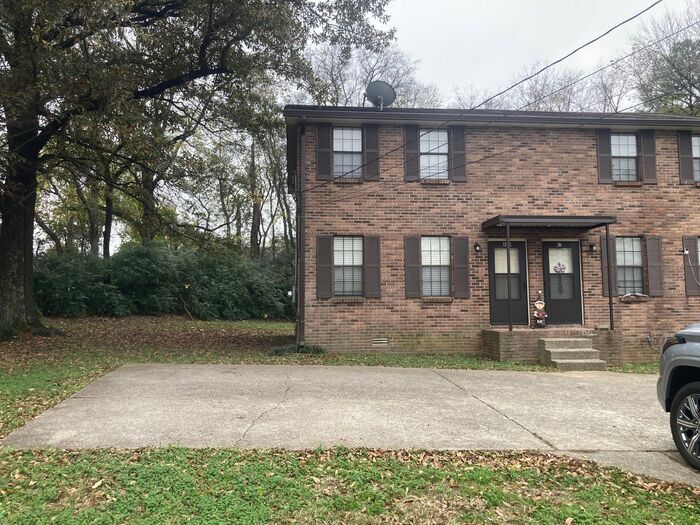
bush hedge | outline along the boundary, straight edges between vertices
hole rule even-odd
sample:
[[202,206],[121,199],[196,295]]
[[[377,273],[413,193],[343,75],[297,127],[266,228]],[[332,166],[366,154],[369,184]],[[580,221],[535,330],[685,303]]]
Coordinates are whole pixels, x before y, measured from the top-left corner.
[[284,258],[273,261],[252,260],[241,254],[233,252],[210,253],[188,248],[170,248],[160,242],[147,245],[126,244],[109,260],[71,252],[42,254],[35,259],[35,293],[39,309],[46,315],[73,317],[90,315],[119,316],[138,314],[186,314],[201,319],[220,319],[283,318],[291,315],[291,304],[287,294],[291,281],[291,259]]

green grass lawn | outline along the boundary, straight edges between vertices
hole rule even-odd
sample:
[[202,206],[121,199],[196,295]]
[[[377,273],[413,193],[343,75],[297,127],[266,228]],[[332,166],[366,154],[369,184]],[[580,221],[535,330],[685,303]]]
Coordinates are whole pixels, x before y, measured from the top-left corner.
[[[337,449],[311,452],[163,449],[132,451],[16,451],[0,448],[0,523],[216,523],[452,523],[475,522],[506,523],[700,523],[700,491],[635,476],[587,462],[536,453],[452,452],[399,452]],[[0,345],[0,438],[113,368],[128,362],[230,363],[361,365],[521,370],[543,370],[540,366],[497,362],[457,355],[335,354],[270,356],[270,349],[292,342],[293,325],[275,322],[203,322],[171,317],[120,319],[49,320],[67,335],[47,338],[26,336]],[[653,372],[645,367],[628,367],[618,371]]]
[[651,481],[615,470],[599,468],[592,463],[541,454],[477,452],[421,452],[332,449],[325,451],[288,452],[279,451],[193,450],[174,448],[134,451],[40,452],[0,452],[0,521],[16,524],[54,523],[237,523],[246,524],[269,523],[557,523],[664,523],[687,524],[700,522],[699,491]]

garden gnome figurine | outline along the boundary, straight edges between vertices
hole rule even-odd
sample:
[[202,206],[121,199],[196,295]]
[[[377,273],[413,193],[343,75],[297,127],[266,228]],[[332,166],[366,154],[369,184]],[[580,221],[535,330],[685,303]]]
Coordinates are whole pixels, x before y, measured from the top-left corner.
[[545,310],[545,303],[543,300],[543,295],[542,291],[538,291],[536,300],[534,303],[535,310],[533,315],[535,322],[535,328],[543,328],[546,326],[546,322],[547,314]]

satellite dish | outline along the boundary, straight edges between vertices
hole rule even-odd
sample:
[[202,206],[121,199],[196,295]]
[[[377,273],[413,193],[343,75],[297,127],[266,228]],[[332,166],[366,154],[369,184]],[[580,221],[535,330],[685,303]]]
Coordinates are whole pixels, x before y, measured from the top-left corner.
[[396,100],[396,94],[394,88],[389,84],[381,80],[377,80],[369,83],[366,89],[365,96],[375,107],[379,107],[381,112],[385,106],[389,106]]

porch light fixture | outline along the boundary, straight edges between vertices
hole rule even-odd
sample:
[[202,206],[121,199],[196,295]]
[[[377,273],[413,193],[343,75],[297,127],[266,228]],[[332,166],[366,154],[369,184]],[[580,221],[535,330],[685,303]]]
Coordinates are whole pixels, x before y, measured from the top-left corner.
[[474,245],[474,249],[476,253],[480,253],[482,250],[481,246],[479,242],[476,242]]
[[590,252],[594,254],[598,252],[599,248],[597,244],[593,243],[592,242],[589,246],[589,248]]

